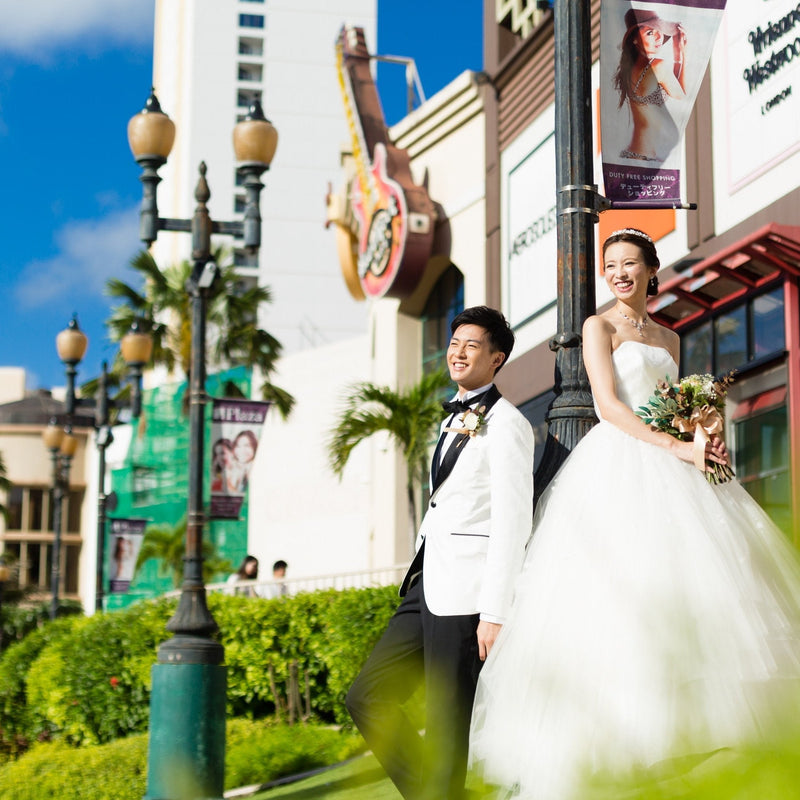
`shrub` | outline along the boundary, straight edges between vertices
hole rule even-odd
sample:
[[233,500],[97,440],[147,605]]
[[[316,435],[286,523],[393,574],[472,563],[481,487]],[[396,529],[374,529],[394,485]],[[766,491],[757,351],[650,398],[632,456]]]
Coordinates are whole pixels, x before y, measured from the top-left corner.
[[74,624],[70,635],[49,643],[30,668],[27,680],[29,717],[38,725],[46,724],[58,731],[72,744],[98,744],[146,729],[149,713],[150,667],[155,661],[157,645],[168,636],[165,626],[175,604],[162,601],[139,605],[125,610],[81,619]]
[[80,618],[73,616],[58,620],[32,632],[26,638],[10,647],[0,660],[0,763],[10,757],[14,757],[25,750],[34,739],[48,739],[53,729],[46,719],[35,718],[28,701],[28,677],[30,668],[45,648],[69,636]]
[[[99,744],[147,729],[152,670],[159,644],[169,637],[165,624],[174,611],[175,600],[139,603],[124,610],[48,623],[0,657],[0,758],[19,755],[30,741],[57,735],[74,745]],[[219,637],[226,650],[228,673],[228,715],[256,719],[284,713],[294,665],[298,676],[294,707],[323,722],[350,723],[344,704],[345,692],[398,603],[395,587],[318,592],[271,600],[211,595],[208,603],[220,629]]]
[[321,720],[341,724],[350,722],[343,702],[346,692],[398,604],[396,586],[365,589],[326,590],[273,600],[263,600],[215,595],[210,598],[209,604],[220,627],[220,639],[225,648],[228,671],[228,710],[230,715],[255,718],[281,712],[281,702],[285,703],[292,663],[297,662],[301,695],[308,692],[312,712]]
[[[48,623],[51,609],[50,602],[43,602],[32,605],[28,604],[22,605],[9,603],[4,601],[0,613],[0,653],[15,643],[21,641],[30,633]],[[77,601],[62,599],[58,606],[58,618],[82,614],[82,607]]]
[[[41,800],[46,797],[57,797],[61,800],[141,800],[146,790],[147,735],[137,734],[108,744],[74,749],[61,742],[38,744],[17,761],[0,768],[0,800]],[[231,719],[228,723],[225,790],[263,782],[344,760],[364,748],[364,744],[360,737],[319,726],[297,726],[290,728],[263,722]]]
[[336,763],[347,759],[364,750],[365,742],[359,735],[340,731],[330,727],[311,725],[286,726],[269,722],[253,722],[241,720],[229,720],[227,728],[226,789],[266,782]]

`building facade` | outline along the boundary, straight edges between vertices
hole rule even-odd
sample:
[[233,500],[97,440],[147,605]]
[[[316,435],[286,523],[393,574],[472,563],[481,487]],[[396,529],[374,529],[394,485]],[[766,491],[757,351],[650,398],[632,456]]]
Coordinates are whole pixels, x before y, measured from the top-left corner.
[[[64,420],[64,402],[45,391],[25,392],[25,370],[7,367],[0,369],[0,382],[3,388],[0,406],[0,449],[11,486],[2,501],[8,511],[7,519],[0,518],[0,554],[11,572],[10,585],[19,590],[31,601],[45,600],[51,597],[54,544],[55,503],[52,490],[54,473],[53,457],[43,441],[43,434],[51,419]],[[91,441],[90,421],[80,415],[75,420],[72,432],[77,441],[77,449],[70,461],[69,478],[61,512],[58,595],[63,599],[82,602],[94,589],[93,555],[96,551],[95,530],[92,526],[92,490],[88,477],[94,456],[88,445]]]
[[[800,545],[800,385],[800,309],[798,305],[800,250],[800,117],[795,106],[800,96],[800,61],[792,58],[796,44],[796,20],[791,0],[772,0],[769,11],[744,0],[729,0],[682,146],[682,167],[688,201],[698,204],[696,210],[612,210],[599,213],[590,261],[596,309],[603,310],[613,301],[602,280],[595,280],[601,241],[615,229],[634,225],[652,233],[662,261],[660,294],[650,302],[649,314],[682,335],[682,372],[737,373],[728,397],[726,436],[738,478],[791,540]],[[552,11],[539,9],[535,1],[486,0],[484,7],[484,73],[468,78],[481,102],[482,136],[470,139],[470,121],[461,126],[458,115],[436,114],[437,95],[389,131],[392,145],[409,149],[411,174],[418,184],[424,181],[437,205],[436,235],[440,237],[453,208],[466,209],[480,195],[481,221],[464,214],[465,228],[450,224],[450,254],[458,289],[450,306],[436,297],[441,264],[431,256],[415,294],[395,301],[380,297],[367,300],[373,310],[394,303],[383,322],[394,335],[381,339],[379,327],[370,328],[373,365],[406,364],[386,379],[395,386],[419,376],[436,349],[426,337],[434,328],[427,313],[433,306],[444,310],[438,323],[439,342],[446,342],[447,320],[463,306],[482,302],[503,309],[518,336],[514,354],[497,379],[502,392],[521,408],[537,431],[537,464],[544,450],[547,409],[554,396],[555,358],[549,346],[556,332],[558,290],[555,149],[555,102],[554,59],[556,44]],[[599,136],[600,1],[591,1],[591,50],[581,57],[591,59],[594,172],[599,195],[603,193]],[[477,163],[482,171],[480,191],[465,179]],[[382,477],[373,480],[372,493],[382,491]],[[470,258],[455,256],[466,245]],[[439,95],[454,91],[461,77]],[[384,507],[373,496],[372,509]],[[430,129],[421,121],[430,114]]]
[[[231,132],[257,98],[279,134],[278,147],[271,169],[262,176],[262,246],[257,262],[253,262],[239,242],[224,236],[215,242],[231,249],[244,283],[258,282],[271,288],[273,301],[262,311],[261,327],[279,339],[286,354],[363,334],[366,317],[365,309],[351,299],[342,283],[324,226],[325,189],[338,175],[340,149],[347,136],[344,112],[338,100],[332,45],[345,15],[375,33],[377,13],[376,0],[268,0],[182,0],[157,0],[155,11],[153,85],[163,109],[176,124],[176,139],[158,191],[161,216],[191,218],[195,203],[193,195],[201,160],[207,163],[211,198],[208,205],[213,220],[239,219],[244,208],[244,188],[236,174]],[[190,256],[190,236],[161,233],[152,250],[158,264],[176,263]]]
[[[609,211],[601,213],[596,228],[597,246],[612,230],[632,225],[652,232],[662,260],[661,293],[649,305],[650,315],[682,334],[681,372],[738,373],[729,397],[727,432],[738,477],[790,538],[800,545],[800,472],[795,465],[800,457],[798,257],[800,253],[800,120],[796,105],[800,100],[800,62],[783,56],[797,45],[794,3],[775,1],[768,10],[744,0],[728,0],[713,54],[685,135],[683,158],[688,200],[697,203],[697,211]],[[552,386],[550,340],[556,327],[553,307],[555,227],[547,225],[536,250],[538,263],[548,267],[530,280],[522,307],[517,309],[515,237],[523,227],[548,217],[548,201],[531,200],[531,176],[538,175],[554,185],[552,159],[554,145],[553,16],[526,3],[527,16],[515,12],[521,5],[499,2],[485,2],[486,70],[498,92],[487,112],[489,157],[500,169],[487,175],[487,195],[499,200],[488,205],[487,298],[509,313],[524,349],[504,376],[509,394],[533,410],[532,421],[539,426]],[[600,2],[592,2],[593,108],[598,106]],[[597,307],[602,310],[611,301],[598,280]],[[769,72],[757,66],[767,61],[780,66]],[[601,189],[598,151],[595,175]]]

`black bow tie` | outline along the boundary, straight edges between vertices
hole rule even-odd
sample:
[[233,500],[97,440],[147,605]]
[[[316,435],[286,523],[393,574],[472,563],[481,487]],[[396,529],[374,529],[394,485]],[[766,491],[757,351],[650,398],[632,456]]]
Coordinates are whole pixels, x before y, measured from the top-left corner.
[[478,398],[476,397],[466,401],[458,400],[443,402],[442,405],[443,410],[451,414],[461,413],[469,410]]

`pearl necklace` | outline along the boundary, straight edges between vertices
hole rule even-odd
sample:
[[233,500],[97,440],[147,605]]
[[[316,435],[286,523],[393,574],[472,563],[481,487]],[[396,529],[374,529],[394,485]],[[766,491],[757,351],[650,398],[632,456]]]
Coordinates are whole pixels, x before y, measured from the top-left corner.
[[634,327],[642,338],[644,338],[644,330],[648,322],[648,318],[646,314],[641,322],[638,322],[630,317],[617,307],[618,313]]

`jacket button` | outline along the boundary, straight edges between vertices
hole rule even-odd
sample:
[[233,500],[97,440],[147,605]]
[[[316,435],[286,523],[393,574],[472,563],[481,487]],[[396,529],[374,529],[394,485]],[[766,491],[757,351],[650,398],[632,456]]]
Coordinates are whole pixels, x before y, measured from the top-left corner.
[[435,501],[431,501],[430,506],[433,508],[435,508],[437,504],[436,503]]

